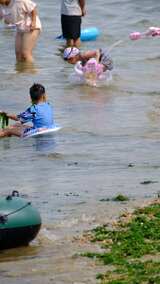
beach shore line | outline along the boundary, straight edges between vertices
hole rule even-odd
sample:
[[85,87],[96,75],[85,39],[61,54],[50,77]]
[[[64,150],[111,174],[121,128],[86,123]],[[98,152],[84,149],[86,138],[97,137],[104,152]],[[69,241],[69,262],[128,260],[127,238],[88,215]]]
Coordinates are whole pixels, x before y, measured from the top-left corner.
[[35,284],[42,283],[47,284],[51,283],[58,284],[66,284],[70,283],[75,284],[93,284],[97,283],[96,277],[97,273],[104,273],[106,266],[95,263],[95,261],[87,258],[80,257],[79,254],[84,252],[93,250],[99,252],[101,251],[100,246],[92,243],[84,236],[84,233],[98,226],[106,224],[113,225],[118,219],[121,214],[130,214],[137,208],[146,206],[152,203],[156,198],[138,198],[123,202],[116,202],[110,201],[100,202],[92,201],[92,205],[83,205],[83,214],[77,210],[77,216],[73,219],[65,223],[61,223],[54,225],[43,225],[37,240],[29,247],[6,251],[1,253],[0,260],[1,264],[0,277],[4,284],[34,283]]

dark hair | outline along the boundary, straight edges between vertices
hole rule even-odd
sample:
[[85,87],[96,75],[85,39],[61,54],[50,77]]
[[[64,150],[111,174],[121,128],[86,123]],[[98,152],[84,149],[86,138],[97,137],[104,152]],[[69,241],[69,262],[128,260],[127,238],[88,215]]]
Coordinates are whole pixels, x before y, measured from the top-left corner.
[[45,93],[45,87],[43,85],[36,83],[34,83],[30,88],[30,95],[32,100],[34,101],[38,101]]

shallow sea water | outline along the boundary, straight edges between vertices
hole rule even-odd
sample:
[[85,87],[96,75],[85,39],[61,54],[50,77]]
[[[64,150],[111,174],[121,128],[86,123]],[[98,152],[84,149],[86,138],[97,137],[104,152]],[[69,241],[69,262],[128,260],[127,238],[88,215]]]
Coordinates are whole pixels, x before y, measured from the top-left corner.
[[[66,251],[65,240],[71,239],[73,232],[81,229],[93,221],[93,216],[100,215],[100,199],[113,197],[119,193],[125,194],[133,198],[142,198],[156,195],[159,189],[160,157],[159,152],[160,136],[159,132],[160,118],[160,98],[159,73],[160,53],[159,48],[160,38],[147,39],[132,42],[128,38],[129,33],[135,31],[143,32],[150,26],[159,26],[159,6],[158,0],[150,1],[132,1],[126,0],[112,1],[96,0],[92,3],[87,3],[87,14],[83,21],[82,27],[97,26],[102,33],[96,42],[86,42],[81,44],[83,50],[101,47],[109,47],[117,41],[122,40],[120,45],[112,49],[111,54],[115,64],[113,79],[110,85],[97,88],[81,85],[73,85],[68,78],[73,71],[73,67],[64,62],[59,54],[58,49],[63,43],[54,39],[60,32],[59,0],[51,1],[37,1],[43,27],[43,31],[35,51],[35,63],[33,67],[16,66],[14,54],[14,31],[5,30],[2,23],[0,27],[0,109],[17,113],[28,106],[28,89],[33,82],[39,82],[45,85],[50,102],[54,105],[55,117],[56,122],[62,125],[63,129],[57,133],[54,137],[23,140],[15,138],[7,138],[0,141],[0,185],[1,195],[6,195],[16,189],[33,203],[40,211],[43,221],[43,228],[38,239],[28,248],[8,252],[0,254],[0,260],[3,264],[3,269],[0,273],[3,283],[52,283],[79,283],[79,272],[70,273],[70,280],[66,276],[73,263],[62,261]],[[40,273],[42,264],[47,272],[47,264],[52,256],[57,277],[51,280],[47,277],[42,281],[44,275]],[[36,271],[31,272],[32,265],[36,265],[40,280]],[[12,273],[8,276],[7,272],[8,260]],[[28,260],[30,269],[30,273],[24,269]],[[154,182],[147,185],[141,184],[147,180]],[[17,274],[12,271],[16,262]],[[74,247],[69,246],[71,255]],[[94,279],[86,282],[84,283],[93,283]]]

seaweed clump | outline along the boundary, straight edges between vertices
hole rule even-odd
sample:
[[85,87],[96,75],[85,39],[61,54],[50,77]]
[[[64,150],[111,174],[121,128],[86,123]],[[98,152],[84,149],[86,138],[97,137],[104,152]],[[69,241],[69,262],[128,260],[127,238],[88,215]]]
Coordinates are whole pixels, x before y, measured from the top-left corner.
[[144,208],[135,210],[133,214],[126,221],[124,218],[120,218],[116,225],[111,228],[106,225],[98,227],[92,230],[90,234],[90,241],[93,242],[99,243],[103,249],[102,253],[87,252],[82,255],[99,260],[105,265],[107,265],[107,272],[103,274],[98,274],[97,277],[101,284],[138,284],[142,283],[147,284],[160,284],[160,205],[158,201]]

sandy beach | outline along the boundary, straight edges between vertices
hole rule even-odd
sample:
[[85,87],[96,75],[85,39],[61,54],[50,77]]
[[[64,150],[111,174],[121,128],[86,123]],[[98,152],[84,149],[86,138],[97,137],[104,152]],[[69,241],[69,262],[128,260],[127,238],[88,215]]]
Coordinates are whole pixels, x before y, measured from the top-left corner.
[[106,271],[106,267],[96,261],[83,257],[79,256],[80,253],[88,251],[101,252],[100,246],[90,243],[84,235],[85,233],[99,225],[108,224],[113,225],[122,214],[132,213],[135,208],[146,206],[152,202],[154,198],[144,198],[142,199],[136,199],[125,202],[113,202],[113,201],[93,203],[90,207],[86,206],[83,215],[79,215],[77,211],[77,217],[64,224],[59,224],[52,226],[47,226],[43,225],[37,239],[28,247],[10,250],[1,253],[1,263],[0,274],[4,284],[17,284],[46,283],[44,284],[54,283],[59,284],[63,283],[78,284],[93,284],[97,283],[96,276],[99,273]]

